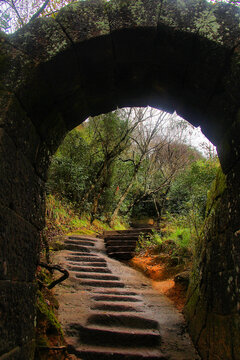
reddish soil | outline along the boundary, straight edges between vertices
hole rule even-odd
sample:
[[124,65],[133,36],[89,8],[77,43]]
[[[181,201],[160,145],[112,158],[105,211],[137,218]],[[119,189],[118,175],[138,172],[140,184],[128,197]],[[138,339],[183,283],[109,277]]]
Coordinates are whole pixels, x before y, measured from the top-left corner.
[[183,268],[180,269],[179,266],[169,266],[167,262],[165,256],[162,260],[160,256],[153,255],[149,253],[144,254],[135,256],[130,262],[131,266],[137,269],[142,271],[146,276],[152,279],[152,284],[155,289],[160,293],[165,295],[172,300],[174,304],[178,310],[182,311],[185,304],[186,298],[186,287],[181,284],[176,284],[174,281],[174,276],[181,271],[183,271]]

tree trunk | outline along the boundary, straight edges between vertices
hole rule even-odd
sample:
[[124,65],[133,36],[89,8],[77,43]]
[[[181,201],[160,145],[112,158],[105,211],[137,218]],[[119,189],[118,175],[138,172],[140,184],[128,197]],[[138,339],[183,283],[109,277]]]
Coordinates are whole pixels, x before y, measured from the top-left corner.
[[161,213],[159,211],[156,199],[154,196],[152,196],[156,211],[157,215],[157,224],[159,227],[161,218]]
[[127,196],[130,190],[133,185],[135,179],[138,172],[139,171],[142,160],[142,158],[137,165],[135,167],[134,174],[128,186],[122,195],[115,209],[111,218],[110,225],[111,226],[113,226],[115,220],[117,216],[122,204]]

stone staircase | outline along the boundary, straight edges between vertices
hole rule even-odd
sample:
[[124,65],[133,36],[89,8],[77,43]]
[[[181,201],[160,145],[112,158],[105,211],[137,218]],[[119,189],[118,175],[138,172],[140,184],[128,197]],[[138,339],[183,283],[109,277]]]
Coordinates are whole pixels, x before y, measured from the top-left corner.
[[152,227],[145,227],[143,228],[135,228],[126,230],[106,231],[103,234],[103,238],[105,243],[106,249],[108,256],[118,260],[130,260],[134,255],[135,250],[136,246],[139,236],[144,235],[150,234],[154,228]]
[[[189,348],[189,338],[180,341],[185,357],[178,355],[179,350],[175,351],[175,347],[179,348],[179,333],[183,320],[176,326],[176,319],[171,320],[172,307],[164,301],[162,305],[164,309],[161,316],[159,309],[159,301],[154,300],[156,295],[145,280],[143,275],[113,259],[107,256],[103,239],[80,236],[71,236],[65,239],[66,250],[60,251],[55,260],[69,270],[70,275],[69,279],[58,287],[57,295],[60,305],[61,312],[59,318],[63,326],[69,354],[73,359],[94,360],[171,360],[194,360],[200,358],[192,356],[195,352],[191,344]],[[163,321],[167,321],[167,330],[162,325]],[[150,298],[152,302],[148,303]]]
[[151,360],[162,359],[166,359],[161,352],[160,347],[161,340],[158,323],[153,319],[148,317],[144,311],[142,298],[137,292],[126,290],[124,284],[119,277],[112,273],[105,258],[94,252],[94,246],[98,240],[89,240],[79,237],[70,237],[65,240],[66,248],[71,251],[66,258],[67,267],[71,275],[80,281],[82,286],[88,289],[90,293],[91,304],[89,314],[84,324],[76,323],[69,324],[67,330],[67,337],[68,349],[70,353],[75,355],[79,359],[92,359],[96,360],[100,359],[104,360],[111,359],[127,359],[131,360],[146,359]]

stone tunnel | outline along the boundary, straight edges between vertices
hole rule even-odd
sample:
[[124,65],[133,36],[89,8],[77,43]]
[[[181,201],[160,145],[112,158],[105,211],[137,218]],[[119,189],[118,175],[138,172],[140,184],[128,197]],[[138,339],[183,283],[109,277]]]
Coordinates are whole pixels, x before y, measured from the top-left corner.
[[194,125],[200,125],[204,134],[216,145],[223,172],[216,182],[214,197],[205,223],[204,236],[198,246],[195,264],[185,312],[191,336],[203,359],[240,359],[240,162],[240,10],[235,6],[221,3],[213,5],[203,0],[114,0],[87,0],[64,7],[55,17],[37,19],[12,35],[0,34],[0,197],[0,359],[34,359],[34,333],[36,286],[34,277],[39,255],[39,234],[44,225],[44,195],[47,172],[51,157],[58,147],[66,133],[89,117],[127,106],[150,106],[170,112],[174,111]]

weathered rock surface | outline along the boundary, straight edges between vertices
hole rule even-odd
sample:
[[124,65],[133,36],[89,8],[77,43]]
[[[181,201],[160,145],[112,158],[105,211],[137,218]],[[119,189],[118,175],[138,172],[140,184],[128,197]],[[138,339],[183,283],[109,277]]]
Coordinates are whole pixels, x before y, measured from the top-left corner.
[[[60,304],[59,317],[66,333],[69,352],[73,354],[79,359],[115,359],[138,360],[142,359],[151,360],[157,359],[188,360],[199,359],[186,332],[183,318],[167,299],[153,290],[151,286],[151,282],[138,272],[107,256],[103,240],[87,236],[75,236],[74,241],[83,247],[86,251],[70,250],[61,251],[55,256],[55,260],[70,271],[70,278],[55,291]],[[64,241],[68,247],[69,241],[73,241],[73,237]],[[102,264],[96,268],[94,264]]]
[[139,237],[144,234],[146,235],[152,232],[152,227],[145,228],[141,229],[142,228],[136,229],[123,230],[111,231],[104,231],[102,236],[104,240],[108,256],[109,256],[118,260],[130,260],[134,255],[137,243]]
[[[134,0],[113,0],[107,3],[100,0],[89,0],[70,5],[62,9],[55,18],[39,19],[10,36],[0,33],[0,199],[1,213],[0,236],[1,243],[0,262],[0,277],[2,292],[0,306],[10,316],[1,322],[4,333],[0,353],[7,358],[32,358],[32,343],[34,336],[34,290],[30,291],[27,298],[23,296],[27,287],[34,289],[33,279],[38,260],[39,242],[39,232],[44,225],[44,186],[51,157],[66,133],[87,118],[124,106],[151,106],[179,114],[194,125],[200,125],[206,136],[217,145],[221,163],[226,179],[227,186],[205,229],[205,237],[201,245],[199,271],[201,282],[190,295],[193,311],[188,311],[190,328],[194,339],[205,358],[226,360],[239,357],[240,350],[239,337],[239,295],[239,264],[240,244],[238,235],[240,213],[239,183],[240,125],[240,46],[240,9],[228,4],[211,4],[203,0]],[[29,312],[18,313],[22,303]],[[19,331],[18,324],[26,324],[26,330]],[[9,285],[12,290],[7,292]]]

